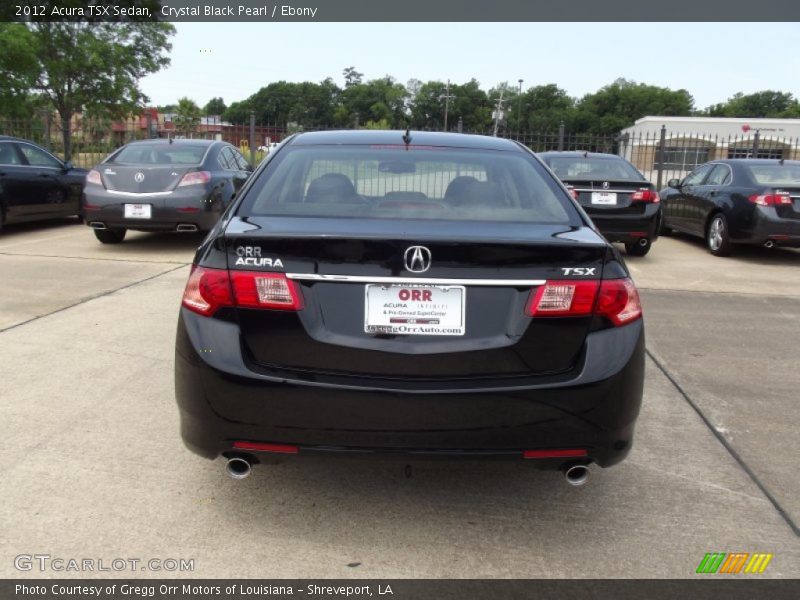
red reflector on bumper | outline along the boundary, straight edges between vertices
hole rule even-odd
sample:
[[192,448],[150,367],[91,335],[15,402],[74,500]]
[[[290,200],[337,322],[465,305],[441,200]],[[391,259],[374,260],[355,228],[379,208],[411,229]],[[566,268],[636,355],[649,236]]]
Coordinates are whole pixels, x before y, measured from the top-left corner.
[[576,457],[583,457],[587,456],[587,449],[545,449],[543,450],[525,450],[522,458],[529,459],[561,458]]
[[255,451],[271,452],[275,453],[294,454],[298,454],[298,447],[290,445],[275,444],[267,443],[259,443],[253,442],[237,441],[232,445],[235,449]]

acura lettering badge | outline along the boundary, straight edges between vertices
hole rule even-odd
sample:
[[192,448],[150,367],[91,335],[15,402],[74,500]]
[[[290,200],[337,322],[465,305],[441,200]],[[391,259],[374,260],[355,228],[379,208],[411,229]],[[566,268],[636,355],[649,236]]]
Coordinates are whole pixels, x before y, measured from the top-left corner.
[[137,172],[134,176],[134,181],[138,183],[140,183],[144,181],[145,177],[144,173],[140,171],[141,172]]
[[429,249],[423,246],[411,246],[405,251],[404,258],[405,266],[406,270],[416,273],[422,273],[427,271],[431,265],[431,253]]

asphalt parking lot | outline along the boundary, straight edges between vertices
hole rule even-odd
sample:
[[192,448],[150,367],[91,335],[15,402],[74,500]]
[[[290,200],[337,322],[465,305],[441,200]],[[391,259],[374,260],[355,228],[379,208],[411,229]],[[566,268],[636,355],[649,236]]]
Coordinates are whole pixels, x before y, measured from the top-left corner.
[[237,482],[225,476],[220,462],[204,461],[182,448],[173,396],[173,343],[179,301],[199,235],[130,234],[121,246],[101,246],[85,226],[68,220],[8,227],[0,237],[0,483],[0,577],[60,577],[109,576],[105,573],[17,571],[13,559],[20,554],[46,554],[67,559],[194,559],[194,572],[123,571],[116,576],[151,577],[491,577],[691,577],[706,552],[767,552],[775,555],[763,576],[800,578],[800,481],[795,470],[800,439],[800,373],[797,348],[800,330],[800,251],[744,249],[731,260],[711,257],[700,240],[679,236],[659,239],[649,256],[627,261],[643,296],[648,340],[647,381],[634,449],[627,461],[609,470],[594,469],[588,485],[573,489],[555,472],[537,472],[524,463],[415,462],[408,478],[404,462],[350,461],[294,461],[256,468],[251,478]]

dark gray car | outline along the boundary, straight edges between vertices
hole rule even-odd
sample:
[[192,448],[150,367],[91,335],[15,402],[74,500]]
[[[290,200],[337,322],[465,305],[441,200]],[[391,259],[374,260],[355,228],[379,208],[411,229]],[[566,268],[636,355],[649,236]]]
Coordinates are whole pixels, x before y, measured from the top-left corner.
[[236,147],[226,142],[209,140],[147,140],[128,144],[115,152],[89,172],[86,181],[83,208],[88,226],[94,229],[96,237],[103,243],[118,243],[123,240],[128,229],[143,231],[172,231],[185,232],[210,230],[249,176],[252,168]]

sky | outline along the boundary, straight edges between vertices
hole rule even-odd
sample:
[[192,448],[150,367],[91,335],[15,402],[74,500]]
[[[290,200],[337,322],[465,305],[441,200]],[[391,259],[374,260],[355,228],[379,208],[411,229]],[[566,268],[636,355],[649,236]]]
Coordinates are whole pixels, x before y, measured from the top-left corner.
[[800,99],[800,55],[791,44],[800,34],[799,23],[305,23],[177,23],[169,67],[140,81],[142,89],[154,105],[172,104],[185,95],[202,107],[212,98],[221,96],[227,104],[243,100],[271,82],[280,80],[320,82],[328,76],[343,87],[342,69],[353,65],[367,80],[390,75],[405,85],[409,79],[467,82],[474,77],[485,91],[506,80],[515,87],[522,78],[524,89],[553,82],[576,98],[591,93],[621,77],[643,83],[690,91],[699,110],[724,101],[737,92],[750,93],[766,89],[789,92]]

